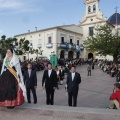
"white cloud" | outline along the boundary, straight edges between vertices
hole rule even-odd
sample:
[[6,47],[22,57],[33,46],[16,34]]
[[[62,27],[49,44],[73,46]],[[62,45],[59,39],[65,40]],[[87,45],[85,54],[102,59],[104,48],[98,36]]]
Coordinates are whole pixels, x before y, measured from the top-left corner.
[[[36,7],[37,2],[40,2],[45,0],[0,0],[0,11],[3,11],[1,12],[0,13],[0,15],[8,15],[8,13],[11,14],[21,13],[26,12],[33,12],[38,11],[38,8],[36,9],[35,5]],[[39,9],[42,13],[43,10],[39,8]],[[35,2],[36,4],[34,4]]]
[[23,4],[24,3],[20,2],[20,0],[0,0],[0,9],[17,9],[23,6]]

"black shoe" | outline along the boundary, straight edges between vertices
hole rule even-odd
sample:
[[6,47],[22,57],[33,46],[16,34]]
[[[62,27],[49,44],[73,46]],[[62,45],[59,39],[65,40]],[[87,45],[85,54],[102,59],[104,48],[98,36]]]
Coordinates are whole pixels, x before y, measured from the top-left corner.
[[10,109],[12,107],[7,107],[7,109]]
[[13,106],[11,107],[10,108],[10,109],[14,109],[14,106]]
[[37,104],[37,102],[32,102],[35,104]]
[[28,103],[31,103],[31,101],[28,101]]

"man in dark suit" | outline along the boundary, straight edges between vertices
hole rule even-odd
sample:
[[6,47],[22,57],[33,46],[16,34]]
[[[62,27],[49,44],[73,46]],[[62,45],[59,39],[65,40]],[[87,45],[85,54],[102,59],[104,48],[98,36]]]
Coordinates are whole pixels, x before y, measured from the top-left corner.
[[28,70],[25,71],[24,76],[24,82],[26,86],[27,93],[27,97],[28,103],[31,103],[30,91],[32,91],[33,96],[34,100],[34,104],[38,103],[37,102],[36,90],[37,86],[37,79],[36,70],[33,70],[32,68],[32,64],[30,63],[28,63],[27,68],[28,66]]
[[55,71],[53,69],[52,71],[52,66],[49,62],[48,66],[48,70],[45,70],[43,75],[42,84],[43,90],[45,87],[46,91],[46,98],[47,96],[46,100],[46,104],[49,105],[53,105],[54,103],[54,92],[56,87],[57,81],[57,75]]
[[61,86],[63,84],[64,74],[63,66],[62,65],[60,70],[59,70],[60,82]]
[[[67,81],[66,84],[67,82],[66,88],[67,86],[68,98],[68,102],[69,106],[72,106],[76,107],[77,105],[77,98],[79,87],[80,82],[81,84],[81,78],[80,74],[76,72],[76,70],[75,66],[73,66],[71,67],[71,71],[72,72],[68,73],[67,77]],[[72,99],[73,101],[73,106],[72,104]]]

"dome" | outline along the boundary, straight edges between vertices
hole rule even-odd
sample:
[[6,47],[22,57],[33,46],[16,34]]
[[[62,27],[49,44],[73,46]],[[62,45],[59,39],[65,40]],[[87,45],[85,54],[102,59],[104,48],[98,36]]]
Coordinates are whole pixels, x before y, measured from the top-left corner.
[[120,24],[120,14],[119,13],[115,13],[108,19],[108,23],[113,24]]

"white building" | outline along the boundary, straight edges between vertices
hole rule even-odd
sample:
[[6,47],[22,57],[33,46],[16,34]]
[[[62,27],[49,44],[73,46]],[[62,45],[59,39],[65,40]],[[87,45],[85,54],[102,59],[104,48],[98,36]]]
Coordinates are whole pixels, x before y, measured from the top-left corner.
[[[59,26],[51,28],[40,30],[23,34],[18,35],[14,36],[19,40],[22,38],[26,38],[24,39],[29,40],[32,45],[34,49],[39,49],[43,50],[43,56],[48,58],[49,59],[52,52],[54,52],[54,54],[57,54],[58,58],[75,58],[84,57],[84,55],[82,53],[83,48],[82,45],[83,43],[82,38],[83,36],[82,32],[82,28],[79,27],[73,24],[74,25],[69,25]],[[33,59],[37,57],[37,55],[35,54],[31,55],[28,55],[30,56],[29,58],[33,58]],[[28,58],[28,56],[27,54],[26,57],[27,60]],[[22,59],[24,59],[25,58],[24,55]],[[80,52],[80,48],[81,46],[81,50]]]
[[[111,24],[111,25],[113,28],[114,29],[120,30],[120,14],[117,13],[112,15],[107,21],[107,19],[103,17],[103,14],[99,8],[99,4],[100,0],[84,0],[85,6],[86,4],[86,9],[85,14],[82,19],[81,23],[78,25],[73,25],[75,24],[69,25],[59,26],[51,28],[30,32],[23,34],[18,35],[14,36],[19,40],[22,38],[26,38],[25,39],[30,41],[30,43],[32,43],[34,49],[36,49],[39,47],[42,51],[43,49],[43,56],[45,56],[49,59],[50,56],[53,51],[56,55],[57,53],[58,58],[92,58],[97,59],[95,58],[100,58],[100,56],[96,56],[96,54],[89,51],[86,51],[83,46],[83,41],[89,36],[93,35],[94,31],[95,33],[94,29],[96,26],[100,26],[105,24],[106,23]],[[35,55],[30,55],[30,58],[34,58],[38,55],[33,54]],[[109,57],[108,55],[108,59],[113,59]],[[102,59],[104,58],[103,56]],[[117,18],[116,16],[117,14]],[[115,25],[115,29],[114,27]]]

